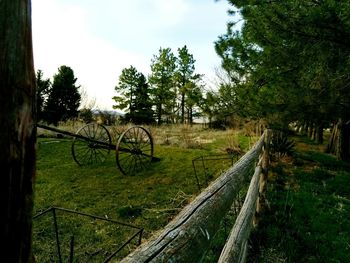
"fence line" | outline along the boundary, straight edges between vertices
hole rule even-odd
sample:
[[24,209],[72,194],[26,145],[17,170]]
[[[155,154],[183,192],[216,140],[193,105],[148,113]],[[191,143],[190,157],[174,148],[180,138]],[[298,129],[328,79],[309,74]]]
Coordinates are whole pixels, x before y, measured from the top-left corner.
[[[218,178],[188,205],[155,237],[150,241],[142,245],[120,262],[125,263],[160,262],[200,262],[203,258],[216,232],[218,231],[221,221],[230,209],[238,193],[241,189],[244,181],[251,176],[250,169],[257,164],[265,142],[267,132],[265,132],[251,150],[246,153],[238,162]],[[247,223],[240,223],[240,229],[244,230],[242,226],[252,221],[250,216],[256,212],[255,205],[259,190],[259,176],[262,170],[259,164],[255,171],[250,188],[254,188],[254,193],[249,193],[249,205],[245,204],[246,210],[253,211],[241,217],[246,219]],[[244,239],[239,239],[245,251],[246,235],[250,231],[244,231]],[[233,252],[228,254],[242,254],[240,249],[233,248]],[[229,251],[230,245],[227,245],[226,251]],[[239,230],[238,233],[243,233]]]

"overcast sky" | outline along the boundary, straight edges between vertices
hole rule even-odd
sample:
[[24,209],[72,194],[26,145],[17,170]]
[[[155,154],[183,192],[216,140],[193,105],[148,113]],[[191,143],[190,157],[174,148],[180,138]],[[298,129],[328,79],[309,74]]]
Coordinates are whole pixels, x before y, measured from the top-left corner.
[[211,0],[32,0],[32,13],[34,56],[35,70],[42,69],[45,77],[51,79],[61,65],[70,66],[78,79],[77,83],[83,87],[91,98],[95,97],[99,108],[104,109],[112,109],[113,102],[112,98],[115,94],[114,88],[117,84],[122,69],[132,65],[147,76],[150,72],[151,59],[157,54],[160,47],[165,48],[170,47],[176,55],[177,49],[186,45],[196,60],[196,69],[197,73],[205,74],[208,81],[215,76],[214,68],[220,65],[220,60],[215,52],[213,43],[217,40],[218,36],[226,32],[226,23],[231,19],[227,14],[229,6],[226,0],[217,1]]

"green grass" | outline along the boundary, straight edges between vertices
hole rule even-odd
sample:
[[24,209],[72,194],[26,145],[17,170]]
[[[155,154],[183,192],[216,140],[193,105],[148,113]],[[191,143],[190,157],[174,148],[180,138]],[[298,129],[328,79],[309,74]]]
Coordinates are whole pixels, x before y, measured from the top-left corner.
[[[37,171],[35,187],[34,215],[52,206],[65,208],[112,219],[144,228],[143,241],[167,224],[178,212],[198,194],[198,189],[192,166],[192,159],[198,156],[223,153],[227,147],[232,147],[234,142],[227,139],[232,131],[205,131],[200,129],[188,130],[185,138],[183,134],[169,130],[168,135],[177,143],[166,143],[161,130],[152,129],[156,141],[155,156],[161,158],[160,162],[152,163],[148,169],[132,176],[125,176],[116,168],[115,153],[111,152],[105,163],[80,167],[74,162],[71,153],[71,143],[70,139],[44,138],[38,138],[37,165]],[[98,262],[130,237],[133,233],[130,229],[119,227],[118,232],[112,224],[104,223],[79,216],[67,215],[61,212],[58,217],[64,257],[66,263],[69,256],[69,241],[74,234],[75,242],[75,257],[77,262]],[[34,221],[34,249],[38,262],[51,262],[57,254],[54,244],[53,221],[49,216],[45,216]],[[135,248],[137,242],[133,242],[118,255],[119,259]],[[244,150],[249,144],[247,137],[237,135],[240,144]],[[212,170],[211,180],[215,179],[219,175]],[[223,170],[227,163],[217,167],[217,170]],[[87,259],[87,255],[93,255]]]
[[302,146],[300,142],[293,160],[289,159],[278,163],[271,169],[268,196],[270,203],[270,209],[259,228],[252,238],[255,249],[251,254],[252,261],[259,262],[349,262],[350,256],[350,175],[349,164],[336,160],[333,156],[320,152],[320,146],[311,144],[305,145],[305,139]]

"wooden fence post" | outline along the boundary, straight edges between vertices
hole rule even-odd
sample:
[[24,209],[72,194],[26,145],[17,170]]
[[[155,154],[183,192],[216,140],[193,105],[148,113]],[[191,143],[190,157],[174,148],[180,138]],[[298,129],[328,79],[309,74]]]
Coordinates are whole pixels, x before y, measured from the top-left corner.
[[254,225],[258,224],[260,219],[265,211],[266,205],[266,201],[267,181],[268,177],[269,157],[269,147],[271,136],[271,130],[266,130],[263,149],[261,164],[261,168],[262,166],[259,182],[259,195],[257,203],[256,212],[256,214],[254,218]]
[[35,146],[36,138],[35,115],[35,77],[33,61],[31,25],[31,0],[0,0],[0,122],[1,126],[0,135],[0,156],[1,178],[0,191],[1,213],[0,222],[1,262],[32,262],[31,244],[33,197],[33,183],[35,171]]

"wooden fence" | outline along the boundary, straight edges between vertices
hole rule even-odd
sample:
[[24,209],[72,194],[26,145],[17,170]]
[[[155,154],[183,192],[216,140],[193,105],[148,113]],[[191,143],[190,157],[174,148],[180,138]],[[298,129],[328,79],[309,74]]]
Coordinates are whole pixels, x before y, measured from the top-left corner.
[[[262,211],[265,198],[266,183],[268,160],[268,148],[269,132],[265,131],[261,137],[251,150],[244,155],[238,162],[217,179],[188,205],[155,237],[150,241],[142,245],[122,260],[121,263],[172,262],[200,262],[205,255],[215,234],[219,229],[220,223],[231,207],[243,185],[246,180],[252,177],[249,188],[244,203],[233,227],[226,244],[220,256],[219,262],[244,262],[246,255],[247,247],[247,243],[252,225],[258,221],[259,215]],[[253,177],[252,172],[255,166],[255,171]]]

